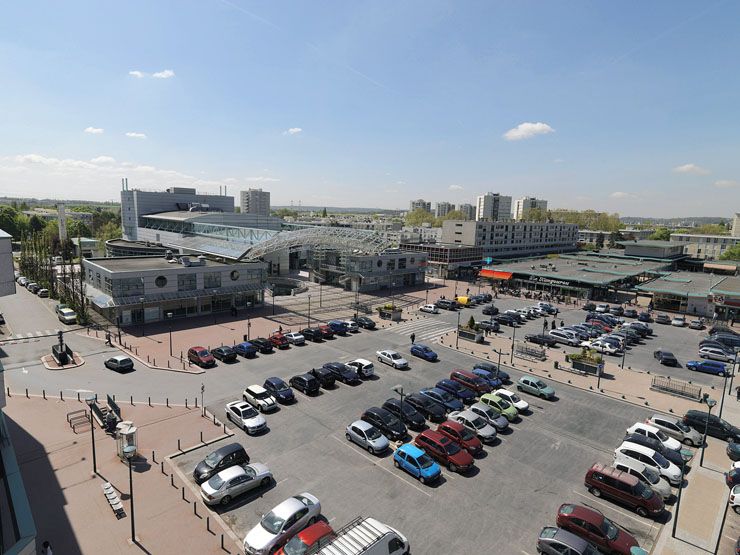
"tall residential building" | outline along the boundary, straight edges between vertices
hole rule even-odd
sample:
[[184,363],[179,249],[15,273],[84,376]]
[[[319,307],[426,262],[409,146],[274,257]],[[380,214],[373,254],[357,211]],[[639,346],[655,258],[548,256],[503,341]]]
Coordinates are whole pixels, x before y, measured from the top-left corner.
[[464,220],[474,220],[476,215],[476,211],[474,206],[466,203],[467,204],[460,204],[458,209],[462,213]]
[[547,201],[530,197],[525,197],[517,200],[516,199],[514,211],[514,219],[518,221],[526,220],[531,209],[538,209],[545,213],[547,212]]
[[270,192],[259,189],[250,189],[249,190],[240,192],[240,208],[242,213],[270,216]]
[[511,219],[511,215],[512,197],[508,196],[503,196],[498,193],[492,193],[490,192],[477,197],[476,221],[505,221]]
[[435,214],[437,218],[448,216],[446,215],[455,210],[455,205],[448,202],[438,202],[436,205],[436,212]]
[[733,221],[731,233],[733,237],[740,237],[740,213],[735,213]]
[[428,202],[422,199],[418,199],[410,201],[410,211],[415,211],[413,210],[421,209],[431,213],[431,202]]

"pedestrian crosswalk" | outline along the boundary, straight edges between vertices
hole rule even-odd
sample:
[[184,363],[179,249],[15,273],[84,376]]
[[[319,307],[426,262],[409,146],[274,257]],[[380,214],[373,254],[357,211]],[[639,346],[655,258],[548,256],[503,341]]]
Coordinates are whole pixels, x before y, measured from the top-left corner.
[[455,331],[455,326],[443,321],[431,317],[427,317],[391,326],[390,330],[394,333],[408,337],[415,334],[415,342],[419,343],[428,342],[436,342],[447,333]]
[[0,335],[0,341],[12,344],[22,342],[29,342],[44,337],[49,337],[56,336],[60,330],[57,329],[49,329],[45,330],[39,330],[31,332],[21,333],[8,335],[7,337]]

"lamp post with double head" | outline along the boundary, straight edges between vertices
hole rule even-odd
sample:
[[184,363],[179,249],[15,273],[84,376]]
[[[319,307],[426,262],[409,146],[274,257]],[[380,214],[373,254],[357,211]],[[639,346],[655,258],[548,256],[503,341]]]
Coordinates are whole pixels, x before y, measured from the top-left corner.
[[170,355],[172,358],[173,354],[172,333],[173,320],[173,316],[174,316],[173,312],[167,312],[166,314],[169,324],[169,345]]
[[391,390],[400,395],[400,419],[403,424],[403,414],[404,416],[403,408],[403,404],[405,395],[403,386],[399,384],[393,387]]
[[705,450],[707,442],[708,428],[708,424],[711,414],[712,408],[716,405],[717,401],[709,396],[707,393],[705,393],[703,399],[707,406],[708,413],[705,422],[705,427],[703,436],[702,447],[702,451],[700,461],[700,466],[704,466],[703,465]]
[[145,299],[144,297],[140,297],[141,311],[141,336],[144,337],[145,333],[145,307],[144,305]]
[[132,470],[133,459],[136,453],[136,447],[132,445],[128,445],[123,450],[124,457],[127,459],[129,472],[130,511],[131,515],[131,539],[132,543],[136,543],[135,527],[134,496]]
[[94,424],[95,420],[92,408],[96,401],[95,395],[90,395],[85,398],[85,401],[88,406],[90,410],[89,419],[90,419],[91,435],[92,454],[93,468],[93,474],[97,474],[96,457],[96,448],[95,443]]

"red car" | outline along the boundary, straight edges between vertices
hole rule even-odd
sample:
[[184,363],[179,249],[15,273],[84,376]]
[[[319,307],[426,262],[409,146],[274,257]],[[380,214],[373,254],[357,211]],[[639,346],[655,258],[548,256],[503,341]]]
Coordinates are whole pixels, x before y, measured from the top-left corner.
[[465,450],[456,442],[436,431],[427,429],[416,436],[414,443],[432,457],[445,466],[450,470],[462,473],[468,470],[473,466],[474,462],[472,455]]
[[202,367],[210,367],[215,366],[215,359],[209,351],[209,350],[201,346],[194,346],[189,349],[187,355],[190,362]]
[[475,434],[458,422],[448,420],[439,424],[437,428],[438,432],[459,444],[473,456],[482,451],[482,444]]
[[309,526],[291,538],[287,544],[277,551],[275,555],[286,555],[286,553],[293,555],[302,555],[308,552],[315,553],[331,542],[336,536],[332,528],[326,522],[319,521],[314,524]]
[[588,507],[572,504],[564,504],[559,507],[556,522],[558,527],[563,528],[588,541],[606,552],[621,555],[630,555],[631,548],[639,545],[636,539],[628,532],[604,516],[601,512]]
[[289,344],[287,339],[281,332],[277,332],[269,337],[269,341],[273,344],[273,346],[279,349],[288,348]]
[[450,373],[450,379],[473,391],[477,395],[481,395],[492,391],[490,384],[483,378],[467,370],[455,369]]
[[318,328],[320,329],[323,339],[327,339],[335,337],[334,336],[334,332],[328,324],[319,324]]

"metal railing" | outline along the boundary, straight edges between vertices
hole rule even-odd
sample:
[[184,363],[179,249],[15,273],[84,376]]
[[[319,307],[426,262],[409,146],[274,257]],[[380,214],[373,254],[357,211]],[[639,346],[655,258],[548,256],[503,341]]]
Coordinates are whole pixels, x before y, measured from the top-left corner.
[[650,389],[698,401],[702,398],[702,387],[680,380],[674,379],[667,377],[656,376],[652,378]]

